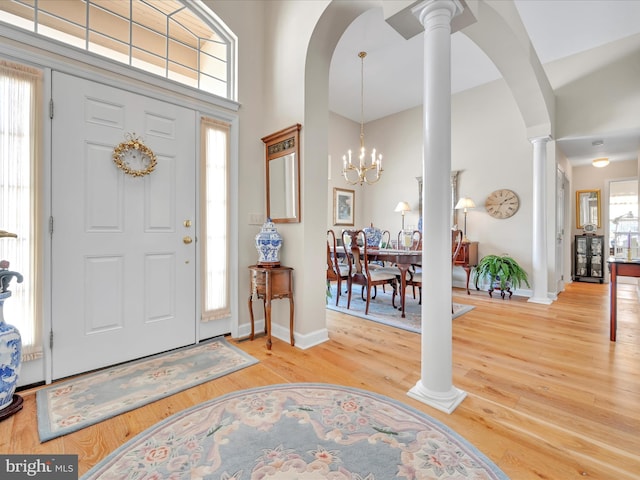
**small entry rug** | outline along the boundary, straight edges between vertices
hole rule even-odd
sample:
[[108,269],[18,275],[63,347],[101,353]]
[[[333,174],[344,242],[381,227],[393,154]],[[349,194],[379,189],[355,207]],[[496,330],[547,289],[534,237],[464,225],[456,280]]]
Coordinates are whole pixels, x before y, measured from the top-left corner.
[[[388,286],[387,293],[383,292],[381,287],[377,287],[377,294],[375,299],[371,299],[368,315],[365,315],[366,302],[361,299],[360,286],[354,287],[350,308],[347,310],[347,294],[341,294],[338,306],[335,305],[336,293],[336,283],[331,283],[331,297],[327,299],[327,308],[343,313],[416,333],[421,333],[421,307],[418,303],[418,299],[413,299],[408,286],[405,304],[405,318],[401,318],[401,311],[392,307],[392,295]],[[453,311],[452,320],[472,310],[474,306],[453,303]],[[396,295],[396,305],[400,306],[400,298]]]
[[314,480],[330,478],[334,480],[447,479],[509,479],[496,465],[462,437],[438,421],[411,407],[379,394],[343,386],[312,383],[270,385],[234,392],[193,407],[172,416],[143,432],[112,453],[83,476],[82,480],[112,480],[153,478],[246,480],[251,479]]
[[36,394],[39,436],[42,442],[73,432],[189,388],[228,374],[257,363],[257,359],[228,343],[222,336],[211,340],[165,353],[91,373],[41,389]]

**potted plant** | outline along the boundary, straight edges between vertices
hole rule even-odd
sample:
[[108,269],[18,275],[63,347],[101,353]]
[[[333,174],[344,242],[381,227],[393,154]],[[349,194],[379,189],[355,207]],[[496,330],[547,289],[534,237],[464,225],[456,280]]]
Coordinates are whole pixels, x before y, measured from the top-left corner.
[[477,289],[479,281],[484,280],[488,281],[490,286],[489,293],[494,289],[500,289],[503,293],[505,290],[509,292],[511,287],[518,288],[524,283],[529,288],[528,276],[525,270],[512,258],[508,255],[504,254],[502,255],[488,255],[482,258],[478,264],[473,270],[475,284]]

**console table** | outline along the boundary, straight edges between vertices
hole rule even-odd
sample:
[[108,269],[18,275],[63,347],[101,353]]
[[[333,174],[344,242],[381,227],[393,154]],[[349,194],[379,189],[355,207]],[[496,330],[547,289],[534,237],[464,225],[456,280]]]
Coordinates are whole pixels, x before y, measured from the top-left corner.
[[610,276],[610,341],[616,341],[617,319],[617,276],[640,277],[640,261],[628,261],[611,257],[608,261]]
[[467,294],[470,295],[469,284],[470,275],[472,268],[478,264],[478,241],[472,242],[463,242],[461,247],[453,263],[454,266],[460,266],[466,271],[466,286]]
[[294,312],[293,283],[292,278],[293,268],[282,266],[270,266],[249,265],[250,273],[251,291],[248,302],[251,324],[251,332],[250,339],[254,340],[254,318],[252,304],[254,298],[262,299],[265,313],[265,332],[267,340],[266,345],[268,350],[272,348],[271,331],[271,301],[274,299],[288,298],[290,306],[290,343],[294,347]]

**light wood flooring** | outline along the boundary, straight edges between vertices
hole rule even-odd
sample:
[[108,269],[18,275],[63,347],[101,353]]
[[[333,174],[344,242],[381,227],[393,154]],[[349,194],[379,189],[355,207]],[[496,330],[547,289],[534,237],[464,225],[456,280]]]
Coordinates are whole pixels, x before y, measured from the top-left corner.
[[454,301],[473,305],[477,308],[453,321],[453,383],[469,395],[451,415],[444,414],[405,395],[415,385],[420,373],[420,336],[327,310],[330,341],[305,351],[275,339],[272,352],[265,350],[264,339],[234,343],[259,360],[258,364],[58,439],[41,444],[37,435],[35,390],[22,392],[24,409],[0,424],[0,453],[54,453],[79,454],[81,474],[127,440],[162,419],[195,404],[235,390],[277,383],[320,382],[347,385],[374,391],[404,402],[438,419],[470,441],[497,464],[513,480],[544,479],[558,480],[583,479],[639,480],[640,474],[640,310],[635,288],[625,284],[618,288],[619,306],[618,342],[610,343],[608,327],[608,285],[572,283],[551,306],[528,303],[523,297],[489,299],[487,292],[474,292],[469,296],[462,290],[454,289]]

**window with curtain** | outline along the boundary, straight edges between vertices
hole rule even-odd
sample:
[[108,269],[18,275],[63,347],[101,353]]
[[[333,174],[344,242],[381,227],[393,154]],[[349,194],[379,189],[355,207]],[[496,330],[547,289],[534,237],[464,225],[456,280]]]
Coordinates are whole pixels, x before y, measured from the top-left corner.
[[229,182],[229,142],[230,124],[213,119],[204,117],[201,120],[201,156],[202,162],[201,207],[201,236],[205,238],[200,243],[203,273],[202,320],[206,321],[225,317],[230,314],[229,286],[229,196],[228,186]]
[[42,71],[32,68],[0,60],[0,229],[17,234],[17,238],[0,238],[0,259],[10,261],[10,269],[21,273],[25,279],[21,284],[13,280],[9,288],[13,295],[4,304],[4,321],[17,327],[21,334],[23,346],[23,360],[31,360],[42,356],[41,327],[37,306],[39,272],[37,255],[38,247],[36,227],[38,215],[37,206],[38,202],[37,167],[39,128],[41,112]]

